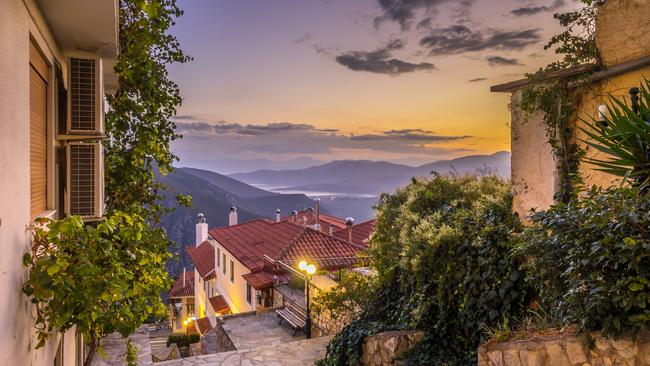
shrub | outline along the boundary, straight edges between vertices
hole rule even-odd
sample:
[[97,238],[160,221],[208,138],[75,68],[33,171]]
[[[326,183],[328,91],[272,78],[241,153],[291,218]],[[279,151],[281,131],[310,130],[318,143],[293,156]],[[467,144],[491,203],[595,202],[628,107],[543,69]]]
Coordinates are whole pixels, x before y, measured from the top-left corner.
[[605,190],[594,188],[579,201],[566,204],[558,204],[543,212],[535,213],[532,217],[534,225],[526,230],[519,252],[529,258],[526,265],[531,283],[535,286],[547,308],[565,323],[577,323],[580,330],[602,330],[605,335],[618,335],[624,330],[646,329],[650,323],[650,198],[630,188],[612,188]]
[[176,343],[179,348],[189,347],[190,344],[198,343],[200,340],[200,334],[190,334],[188,335],[170,335],[167,340],[167,347],[169,347],[172,343]]
[[359,365],[362,342],[366,336],[383,331],[402,329],[423,329],[426,336],[408,357],[412,364],[438,364],[457,365],[476,364],[476,350],[487,328],[496,326],[506,317],[519,315],[524,309],[525,284],[516,260],[511,256],[512,238],[522,230],[519,220],[511,211],[510,185],[494,177],[486,177],[479,179],[473,177],[449,178],[434,175],[433,179],[414,179],[410,185],[392,194],[383,194],[377,207],[378,221],[372,244],[373,265],[378,271],[377,282],[372,299],[364,305],[360,315],[333,338],[320,365]]

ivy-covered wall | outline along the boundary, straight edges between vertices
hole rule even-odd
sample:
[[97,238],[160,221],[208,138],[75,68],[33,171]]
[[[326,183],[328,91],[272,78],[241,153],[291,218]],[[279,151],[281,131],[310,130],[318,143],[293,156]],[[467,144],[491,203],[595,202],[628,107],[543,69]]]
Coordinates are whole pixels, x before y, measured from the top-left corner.
[[[528,113],[522,109],[521,104],[526,87],[512,92],[512,125],[512,155],[513,209],[523,217],[533,208],[546,210],[554,201],[554,197],[562,188],[563,179],[557,168],[560,161],[548,140],[559,136],[548,136],[548,129],[542,112]],[[596,22],[596,43],[604,66],[608,68],[643,57],[650,56],[650,33],[639,31],[647,27],[647,19],[650,19],[650,0],[609,0],[599,7]],[[598,117],[598,106],[606,103],[609,96],[629,99],[629,88],[640,86],[644,79],[650,75],[650,66],[645,66],[601,81],[585,84],[570,90],[575,99],[570,106],[573,112],[565,126],[571,130],[571,141],[578,143],[579,153],[584,153],[588,157],[596,157],[598,152],[587,147],[581,140],[587,138],[580,129],[584,123],[582,119],[589,121]],[[579,169],[584,186],[596,185],[606,187],[618,182],[617,178],[595,170],[588,164],[580,162]],[[558,128],[557,133],[563,132]]]

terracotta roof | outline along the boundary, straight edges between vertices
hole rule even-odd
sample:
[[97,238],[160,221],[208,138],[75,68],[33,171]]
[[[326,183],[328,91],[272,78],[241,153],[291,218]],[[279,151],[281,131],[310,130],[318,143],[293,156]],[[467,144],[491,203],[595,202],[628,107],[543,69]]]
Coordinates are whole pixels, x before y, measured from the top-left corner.
[[213,327],[208,317],[204,317],[196,320],[196,324],[199,330],[200,334],[204,334],[213,328]]
[[[376,223],[376,219],[371,220],[358,224],[352,226],[352,243],[359,245],[365,248],[369,247],[369,242],[370,238],[375,231]],[[333,235],[343,240],[348,241],[348,233],[347,228],[333,232]]]
[[242,224],[210,230],[210,235],[215,239],[253,273],[248,276],[247,281],[256,287],[272,285],[273,275],[262,273],[268,265],[264,258],[265,255],[273,259],[285,261],[289,263],[296,262],[303,259],[310,259],[318,262],[319,269],[336,269],[349,266],[357,262],[357,256],[363,247],[349,243],[338,238],[289,221],[282,221],[275,223],[262,220],[255,220]]
[[230,314],[231,310],[228,304],[223,296],[219,295],[209,298],[209,301],[215,313],[226,314]]
[[262,270],[261,271],[253,272],[246,274],[242,276],[252,287],[258,290],[274,286],[276,282],[281,283],[287,283],[290,279],[290,275],[284,272],[275,274]]
[[183,278],[182,280],[183,272],[178,276],[168,294],[169,298],[194,297],[194,271],[185,271],[185,286],[183,286]]
[[[331,225],[333,231],[335,231],[346,227],[345,219],[340,218],[333,216],[328,215],[321,213],[319,219],[320,219],[321,231],[328,233]],[[304,226],[310,226],[316,224],[316,213],[311,210],[303,210],[296,215],[295,223]],[[281,219],[281,223],[283,221],[295,222],[292,214]]]
[[207,240],[196,247],[186,247],[186,250],[200,275],[201,275],[203,279],[207,279],[214,278],[215,274],[215,253],[213,245]]
[[308,260],[315,263],[318,269],[333,270],[351,266],[360,263],[360,253],[364,248],[354,244],[315,230],[309,228],[305,228],[296,238],[278,257],[273,258],[293,265],[302,260]]

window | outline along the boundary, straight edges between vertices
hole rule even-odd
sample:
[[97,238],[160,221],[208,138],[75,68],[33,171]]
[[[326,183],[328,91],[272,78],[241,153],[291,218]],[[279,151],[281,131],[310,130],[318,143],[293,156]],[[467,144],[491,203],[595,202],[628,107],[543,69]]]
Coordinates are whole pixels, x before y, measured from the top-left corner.
[[221,267],[220,266],[220,262],[221,254],[220,248],[217,248],[217,268]]
[[222,260],[223,264],[222,271],[225,276],[226,272],[226,256],[224,252],[222,255]]
[[234,283],[234,262],[231,258],[230,263],[230,282],[233,283]]
[[195,316],[194,315],[194,304],[187,304],[187,317]]
[[250,284],[248,282],[246,285],[246,301],[250,304],[252,305],[252,289]]
[[30,215],[32,219],[47,210],[47,187],[48,183],[47,172],[47,136],[48,130],[47,126],[48,110],[47,106],[48,96],[48,76],[49,68],[44,57],[32,42],[30,46],[30,137]]

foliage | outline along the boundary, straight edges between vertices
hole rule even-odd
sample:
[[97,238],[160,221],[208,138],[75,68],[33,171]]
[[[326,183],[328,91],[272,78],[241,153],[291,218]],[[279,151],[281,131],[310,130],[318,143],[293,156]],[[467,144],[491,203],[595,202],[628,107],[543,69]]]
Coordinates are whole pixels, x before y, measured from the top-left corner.
[[518,252],[528,258],[526,265],[531,284],[535,286],[546,307],[554,312],[553,316],[566,324],[576,322],[580,330],[602,329],[605,335],[619,335],[623,329],[633,330],[647,328],[650,323],[650,277],[650,197],[630,188],[594,188],[581,199],[570,203],[558,203],[545,212],[535,213],[532,219],[535,225],[527,228]]
[[414,179],[410,185],[392,194],[382,194],[378,208],[378,222],[373,238],[372,252],[378,280],[373,296],[363,308],[359,317],[346,326],[329,344],[326,356],[319,365],[357,365],[360,361],[361,344],[366,336],[382,331],[400,329],[425,329],[425,337],[408,358],[414,364],[434,364],[461,365],[476,363],[476,350],[486,328],[495,326],[504,316],[520,314],[524,308],[526,288],[516,259],[510,255],[513,236],[522,230],[519,220],[511,211],[510,185],[494,177],[485,177],[478,179],[473,177],[445,178],[436,175],[431,179]]
[[127,366],[137,366],[137,350],[136,346],[132,343],[130,339],[127,339],[126,343],[127,345],[127,352],[125,356],[125,359],[127,363]]
[[[179,88],[168,76],[166,65],[177,62],[186,62],[191,59],[183,53],[177,39],[167,31],[175,24],[174,19],[182,15],[174,0],[121,0],[119,7],[120,15],[119,46],[120,51],[115,68],[118,79],[115,93],[106,97],[109,107],[106,117],[106,130],[108,139],[104,140],[105,152],[106,199],[108,211],[118,210],[137,213],[146,218],[157,220],[163,212],[162,207],[157,203],[161,198],[158,191],[164,187],[154,181],[154,168],[165,174],[173,169],[172,164],[178,158],[170,151],[170,143],[180,137],[175,131],[175,125],[170,119],[176,112],[176,107],[182,103]],[[178,196],[179,201],[183,204],[188,204],[188,197]]]
[[182,335],[170,335],[168,338],[166,344],[168,348],[173,342],[180,348],[188,347],[192,344],[200,342],[200,335],[195,333],[196,334]]
[[85,225],[80,217],[74,216],[61,220],[40,219],[34,234],[31,252],[24,255],[23,263],[30,268],[30,275],[22,290],[37,307],[36,325],[38,334],[38,347],[42,347],[54,328],[64,333],[75,325],[89,343],[90,349],[85,364],[90,363],[102,337],[116,331],[125,337],[131,333],[152,313],[164,314],[166,309],[160,300],[159,291],[170,288],[171,282],[163,266],[170,256],[165,246],[166,242],[160,228],[152,228],[139,216],[117,212],[112,216],[96,225]]
[[314,297],[312,308],[316,314],[320,315],[326,312],[330,315],[333,320],[343,319],[347,319],[357,314],[360,309],[366,306],[374,293],[374,282],[372,278],[356,272],[348,271],[343,271],[337,286],[325,292],[320,293]]
[[650,80],[646,79],[640,90],[638,111],[636,111],[618,98],[610,97],[610,102],[608,106],[608,114],[603,121],[592,120],[591,122],[584,121],[587,127],[583,131],[591,138],[584,141],[588,145],[608,155],[602,158],[586,158],[586,162],[596,165],[601,171],[631,180],[635,187],[646,189],[650,184]]
[[579,65],[600,63],[599,54],[596,46],[595,31],[595,23],[598,4],[603,0],[578,0],[584,5],[580,9],[567,12],[554,14],[554,17],[564,29],[564,31],[552,37],[550,41],[545,45],[545,49],[554,49],[555,53],[563,56],[562,60],[554,62],[547,66],[546,71],[557,70]]

